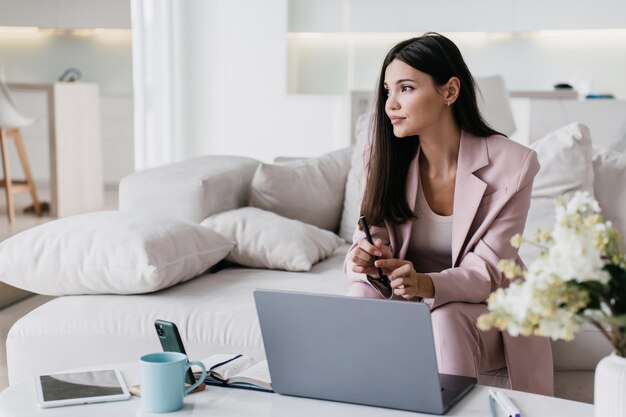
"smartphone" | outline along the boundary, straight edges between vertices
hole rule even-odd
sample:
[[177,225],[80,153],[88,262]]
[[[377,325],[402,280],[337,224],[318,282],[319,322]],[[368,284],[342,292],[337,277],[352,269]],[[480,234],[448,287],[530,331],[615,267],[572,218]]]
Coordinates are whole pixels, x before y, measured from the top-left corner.
[[[367,240],[370,244],[374,245],[372,237],[370,233],[369,227],[367,222],[365,216],[361,215],[359,218],[359,221],[364,232]],[[383,272],[381,268],[377,268],[379,278],[383,285],[390,288],[390,283],[389,279]],[[379,258],[374,255],[374,262]]]
[[[186,355],[186,353],[182,340],[175,324],[171,322],[162,320],[156,320],[154,324],[163,350],[165,352],[178,352]],[[185,378],[186,383],[191,385],[196,382],[195,378],[191,369],[188,369]]]

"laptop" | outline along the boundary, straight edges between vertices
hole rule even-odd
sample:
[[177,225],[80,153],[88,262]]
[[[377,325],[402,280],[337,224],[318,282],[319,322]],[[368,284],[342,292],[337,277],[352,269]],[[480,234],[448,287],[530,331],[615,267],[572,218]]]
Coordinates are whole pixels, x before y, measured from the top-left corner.
[[254,290],[254,297],[274,392],[282,394],[437,414],[443,414],[475,386],[477,378],[442,374],[438,373],[429,307],[422,303],[267,290]]

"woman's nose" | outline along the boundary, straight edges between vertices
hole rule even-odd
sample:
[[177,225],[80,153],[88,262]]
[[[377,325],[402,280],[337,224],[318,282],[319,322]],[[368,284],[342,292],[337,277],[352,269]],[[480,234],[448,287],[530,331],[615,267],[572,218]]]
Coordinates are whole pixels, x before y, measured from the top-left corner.
[[396,110],[400,107],[398,102],[395,98],[393,94],[390,94],[388,97],[385,105],[386,109],[391,110]]

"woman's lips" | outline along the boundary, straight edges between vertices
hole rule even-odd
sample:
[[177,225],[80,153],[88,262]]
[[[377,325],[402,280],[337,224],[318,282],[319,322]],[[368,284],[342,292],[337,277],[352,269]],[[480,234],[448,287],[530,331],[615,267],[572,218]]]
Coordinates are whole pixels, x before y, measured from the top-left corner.
[[397,124],[403,121],[406,118],[396,117],[391,117],[390,120],[392,124]]

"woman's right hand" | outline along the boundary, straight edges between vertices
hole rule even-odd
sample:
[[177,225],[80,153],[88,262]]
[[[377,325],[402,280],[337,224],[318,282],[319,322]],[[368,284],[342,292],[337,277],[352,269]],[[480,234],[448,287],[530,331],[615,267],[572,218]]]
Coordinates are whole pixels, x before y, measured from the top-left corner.
[[352,250],[350,258],[353,263],[352,271],[358,273],[362,273],[378,279],[378,274],[377,269],[374,265],[374,256],[384,259],[392,258],[393,254],[391,248],[388,246],[383,244],[381,240],[379,239],[374,240],[374,245],[369,243],[366,238],[362,238]]

